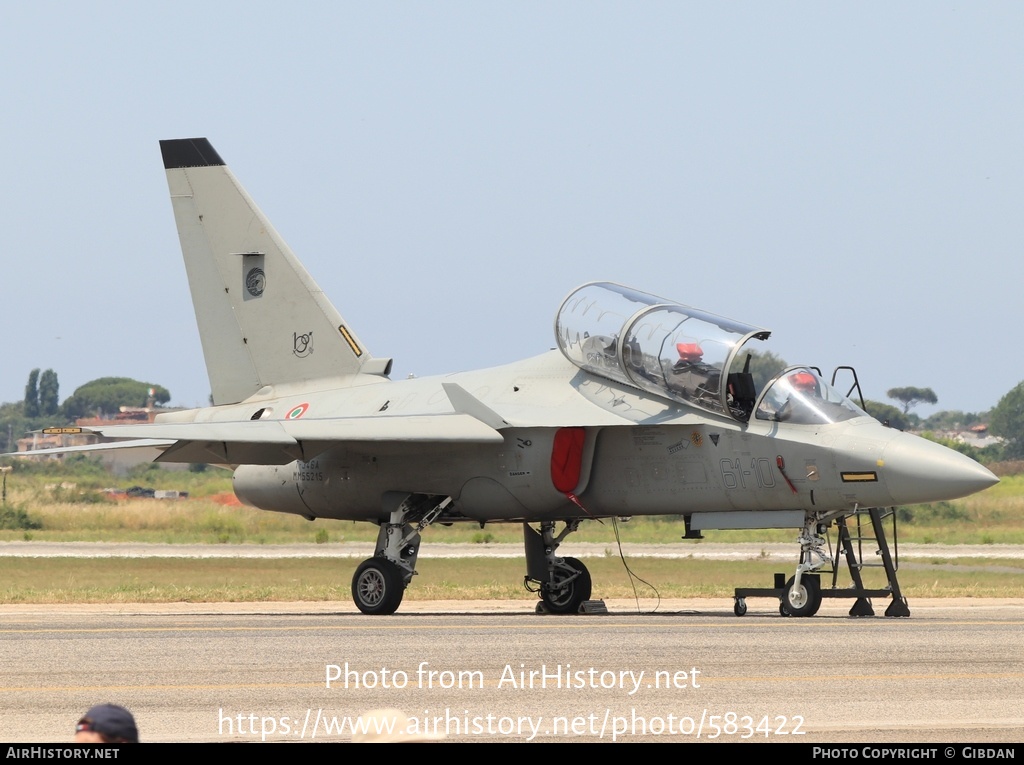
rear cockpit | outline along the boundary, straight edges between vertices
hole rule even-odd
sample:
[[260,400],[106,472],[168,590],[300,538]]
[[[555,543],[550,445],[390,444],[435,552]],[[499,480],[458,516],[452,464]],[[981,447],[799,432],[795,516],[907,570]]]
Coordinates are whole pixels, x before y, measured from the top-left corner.
[[766,385],[760,402],[749,364],[757,351],[746,345],[751,341],[768,339],[770,331],[668,301],[612,283],[589,283],[572,292],[563,302],[554,321],[559,350],[576,366],[592,373],[660,396],[746,422],[756,410],[757,419],[803,423],[833,422],[864,414],[851,402],[828,385],[808,367],[790,368]]

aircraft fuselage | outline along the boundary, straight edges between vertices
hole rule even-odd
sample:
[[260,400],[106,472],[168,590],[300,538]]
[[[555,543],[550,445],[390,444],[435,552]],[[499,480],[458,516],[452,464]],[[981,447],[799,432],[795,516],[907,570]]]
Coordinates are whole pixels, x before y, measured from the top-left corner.
[[[259,508],[321,518],[384,521],[392,509],[387,497],[421,493],[454,498],[446,517],[484,522],[521,521],[617,516],[799,510],[828,512],[948,499],[968,494],[992,483],[989,473],[972,461],[932,442],[885,427],[868,416],[819,426],[752,419],[747,423],[700,413],[574,369],[555,352],[493,370],[359,386],[277,398],[264,396],[241,404],[172,415],[177,422],[197,413],[206,421],[239,421],[265,411],[329,420],[332,416],[449,414],[454,409],[442,383],[457,384],[475,400],[506,420],[501,443],[447,445],[443,450],[393,441],[331,448],[284,465],[240,465],[235,472],[235,491],[242,500]],[[556,433],[565,428],[583,429],[577,481],[570,491],[579,499],[578,506],[552,480]]]

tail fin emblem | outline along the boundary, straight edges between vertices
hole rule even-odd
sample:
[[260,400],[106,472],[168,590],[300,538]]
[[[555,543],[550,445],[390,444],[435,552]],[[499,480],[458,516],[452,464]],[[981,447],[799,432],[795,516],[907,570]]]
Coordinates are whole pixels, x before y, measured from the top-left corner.
[[258,267],[254,267],[248,271],[245,281],[247,291],[253,297],[260,297],[264,292],[266,280],[264,270]]
[[303,334],[293,333],[293,354],[299,358],[304,358],[313,353],[312,332],[308,332]]

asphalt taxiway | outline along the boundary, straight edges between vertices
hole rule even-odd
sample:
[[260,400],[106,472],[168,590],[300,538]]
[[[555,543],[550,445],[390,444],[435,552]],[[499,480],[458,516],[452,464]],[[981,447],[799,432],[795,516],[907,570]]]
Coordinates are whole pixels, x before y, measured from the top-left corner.
[[652,602],[609,601],[609,615],[563,617],[534,615],[530,602],[407,602],[395,617],[365,617],[349,603],[4,606],[0,611],[3,659],[0,669],[0,741],[70,741],[78,715],[95,703],[112,700],[134,710],[144,741],[350,740],[352,719],[371,708],[396,707],[417,723],[459,740],[764,740],[814,743],[873,742],[1019,742],[1024,722],[1024,601],[983,599],[911,600],[911,619],[847,618],[848,604],[826,601],[816,618],[781,618],[771,601],[752,601],[747,617],[734,617],[731,599],[665,601],[651,614]]
[[[347,542],[318,545],[304,544],[162,544],[119,542],[32,542],[0,541],[0,557],[138,558],[350,558],[363,559],[373,555],[373,542]],[[622,545],[622,553],[628,558],[685,558],[715,560],[780,560],[789,563],[793,562],[795,546],[790,543],[718,543],[701,541],[658,544],[627,543]],[[948,545],[903,543],[899,547],[899,558],[904,559],[948,559],[959,558],[1024,559],[1024,545]],[[522,544],[431,543],[421,548],[419,558],[523,558]],[[571,540],[559,545],[560,554],[584,558],[616,554],[619,548],[605,543],[575,542]]]

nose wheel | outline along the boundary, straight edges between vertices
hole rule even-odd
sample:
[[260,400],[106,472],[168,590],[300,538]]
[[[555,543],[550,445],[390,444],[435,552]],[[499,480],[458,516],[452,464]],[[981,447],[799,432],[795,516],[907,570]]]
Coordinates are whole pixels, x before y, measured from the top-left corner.
[[817,613],[821,605],[822,599],[820,587],[820,579],[816,576],[802,576],[799,585],[795,585],[795,578],[791,577],[787,582],[784,594],[780,603],[780,614],[784,616],[809,617]]

